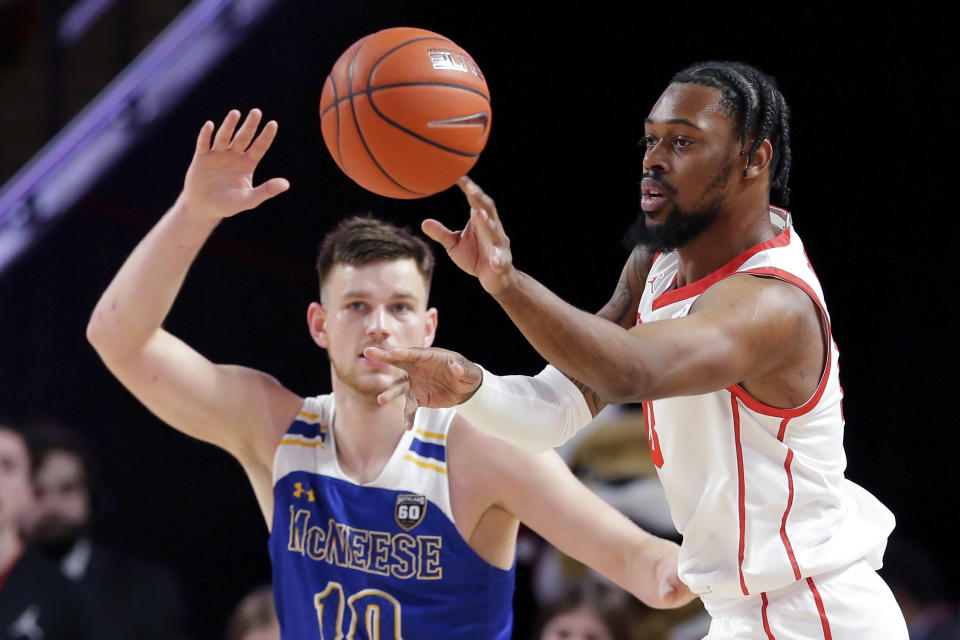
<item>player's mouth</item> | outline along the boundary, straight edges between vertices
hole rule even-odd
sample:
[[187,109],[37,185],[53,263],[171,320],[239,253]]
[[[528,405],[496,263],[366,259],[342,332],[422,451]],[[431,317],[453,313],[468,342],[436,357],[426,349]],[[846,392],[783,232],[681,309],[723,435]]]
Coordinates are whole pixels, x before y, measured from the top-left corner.
[[670,190],[661,183],[652,179],[646,178],[641,181],[641,209],[645,212],[652,213],[657,211],[666,204]]
[[[357,356],[360,361],[365,365],[377,368],[386,368],[390,366],[386,363],[376,361],[368,359],[363,353],[363,350]],[[387,347],[380,345],[365,345],[364,348],[368,346],[377,346],[386,349]]]

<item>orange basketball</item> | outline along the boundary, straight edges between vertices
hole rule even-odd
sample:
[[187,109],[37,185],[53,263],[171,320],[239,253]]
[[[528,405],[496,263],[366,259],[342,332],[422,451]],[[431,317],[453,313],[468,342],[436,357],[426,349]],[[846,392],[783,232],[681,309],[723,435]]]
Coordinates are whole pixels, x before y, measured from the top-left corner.
[[383,196],[408,199],[428,196],[450,187],[473,167],[488,139],[492,114],[487,84],[478,66],[467,52],[444,36],[423,29],[399,27],[380,31],[358,40],[339,57],[325,82],[319,107],[322,133],[326,146],[340,169],[361,186]]

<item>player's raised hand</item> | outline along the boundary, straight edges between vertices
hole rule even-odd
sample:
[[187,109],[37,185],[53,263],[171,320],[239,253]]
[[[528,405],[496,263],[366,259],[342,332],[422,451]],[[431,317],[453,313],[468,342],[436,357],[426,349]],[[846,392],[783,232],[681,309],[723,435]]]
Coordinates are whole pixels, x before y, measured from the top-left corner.
[[253,173],[275,138],[278,126],[276,121],[269,121],[257,135],[262,115],[259,109],[252,109],[238,129],[241,113],[231,109],[214,136],[214,124],[208,120],[199,131],[194,157],[187,172],[180,200],[186,206],[200,214],[216,219],[228,217],[252,208],[288,189],[290,185],[286,179],[274,178],[254,187]]
[[424,221],[422,229],[427,236],[440,243],[457,266],[479,279],[485,290],[494,295],[507,286],[514,271],[509,240],[500,222],[494,201],[486,194],[468,177],[464,176],[457,183],[465,195],[470,205],[470,219],[461,231],[452,231],[436,220],[429,219]]
[[418,406],[431,407],[452,407],[469,399],[482,382],[482,369],[456,352],[433,347],[400,348],[388,350],[378,347],[366,347],[363,355],[370,360],[387,363],[403,370],[405,374],[396,380],[386,389],[378,395],[378,402],[382,405],[402,396],[406,396],[405,420],[408,428],[412,425],[413,414]]

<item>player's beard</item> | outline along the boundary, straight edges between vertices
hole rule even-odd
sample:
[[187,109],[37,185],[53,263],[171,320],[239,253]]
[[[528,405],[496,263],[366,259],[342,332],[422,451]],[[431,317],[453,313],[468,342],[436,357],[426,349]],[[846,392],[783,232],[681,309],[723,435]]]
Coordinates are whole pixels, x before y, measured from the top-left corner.
[[[647,213],[641,209],[638,217],[631,225],[626,233],[623,244],[629,249],[639,246],[644,247],[650,253],[674,251],[686,245],[701,234],[716,221],[724,207],[725,201],[722,191],[728,180],[734,164],[729,162],[708,184],[700,200],[692,211],[685,211],[675,205],[661,213],[663,220],[658,224],[649,224]],[[643,176],[657,179],[660,177],[652,174]]]

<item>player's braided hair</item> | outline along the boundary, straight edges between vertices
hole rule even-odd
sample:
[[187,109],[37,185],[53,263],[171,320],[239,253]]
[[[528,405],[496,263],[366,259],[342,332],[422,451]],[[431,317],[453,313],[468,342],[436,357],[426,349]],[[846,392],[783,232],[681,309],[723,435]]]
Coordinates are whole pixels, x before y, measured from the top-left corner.
[[[777,86],[774,78],[747,64],[727,61],[709,61],[694,64],[680,71],[671,79],[671,83],[697,84],[717,89],[722,94],[722,104],[741,132],[742,154],[748,154],[748,164],[752,163],[755,153],[765,138],[770,140],[773,150],[770,166],[770,199],[772,204],[785,207],[789,201],[789,174],[791,163],[789,109],[783,96]],[[750,137],[752,142],[748,151],[745,147]]]

